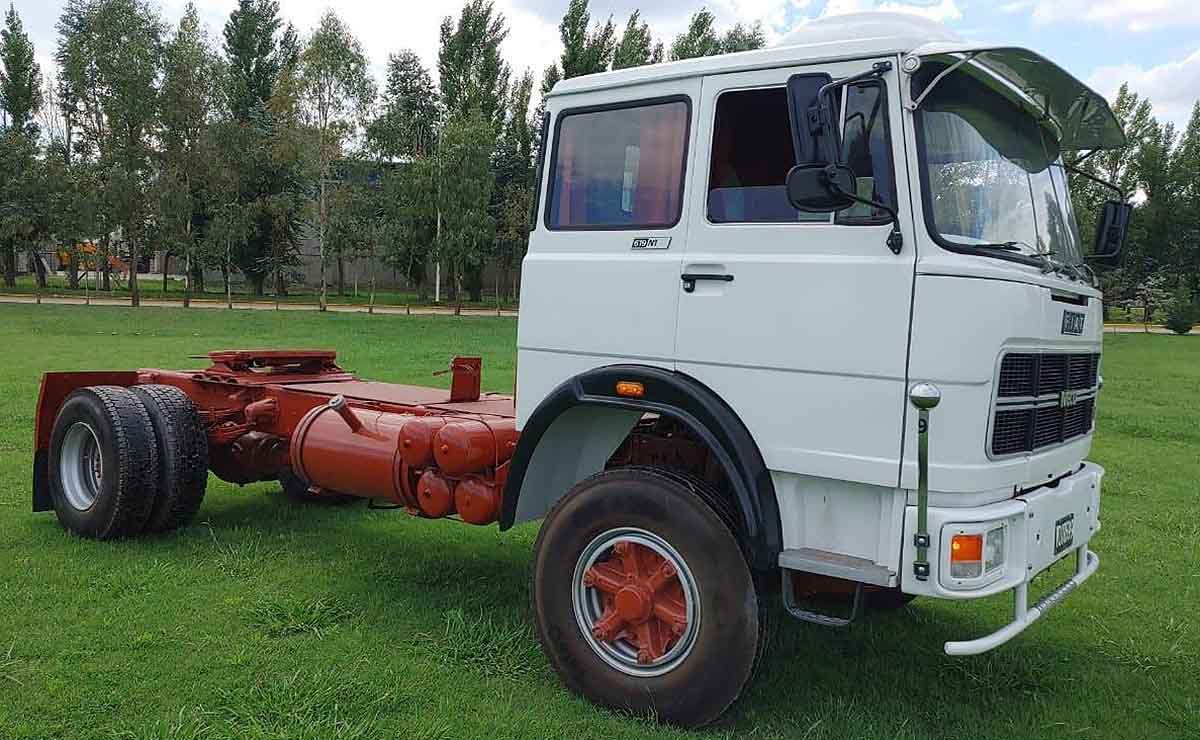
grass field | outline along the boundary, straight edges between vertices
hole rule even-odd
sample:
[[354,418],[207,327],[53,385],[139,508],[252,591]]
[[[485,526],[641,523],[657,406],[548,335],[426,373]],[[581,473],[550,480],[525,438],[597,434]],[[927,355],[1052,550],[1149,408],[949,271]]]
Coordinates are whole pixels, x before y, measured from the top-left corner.
[[[428,383],[455,351],[485,356],[485,389],[512,389],[515,324],[512,320],[209,312],[0,305],[0,345],[6,348],[0,375],[0,738],[416,738],[673,738],[693,735],[594,708],[560,688],[528,627],[526,578],[535,528],[503,533],[362,508],[328,509],[291,505],[271,484],[238,488],[214,481],[197,524],[171,537],[113,544],[86,542],[63,533],[52,516],[29,514],[32,422],[39,374],[45,370],[188,366],[187,356],[212,349],[251,346],[338,347],[346,367],[380,380]],[[1096,577],[1015,643],[985,657],[952,660],[939,651],[944,640],[976,636],[1001,625],[1010,606],[1006,596],[965,606],[920,599],[896,614],[874,614],[847,634],[781,620],[753,694],[727,722],[694,737],[807,738],[1048,738],[1198,738],[1200,730],[1200,339],[1125,334],[1106,339],[1105,388],[1093,458],[1107,467],[1102,530],[1094,544],[1103,561]],[[1066,577],[1061,565],[1040,586]]]

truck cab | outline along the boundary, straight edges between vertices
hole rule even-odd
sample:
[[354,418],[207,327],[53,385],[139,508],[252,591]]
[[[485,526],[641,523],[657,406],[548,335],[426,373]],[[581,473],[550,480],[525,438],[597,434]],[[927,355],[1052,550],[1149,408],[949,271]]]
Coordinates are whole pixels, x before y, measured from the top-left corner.
[[[1099,559],[1087,545],[1099,527],[1100,467],[1088,461],[1101,378],[1102,304],[1071,203],[1063,154],[1124,146],[1124,134],[1104,99],[1034,51],[966,43],[936,24],[908,16],[871,14],[812,23],[773,49],[593,75],[562,82],[549,94],[536,216],[522,280],[517,425],[574,440],[516,475],[511,520],[539,517],[581,473],[601,469],[606,455],[648,414],[696,416],[709,405],[754,448],[763,470],[751,471],[735,506],[752,566],[784,573],[784,601],[795,616],[827,624],[841,621],[800,607],[793,580],[818,575],[906,595],[961,600],[1014,592],[1013,620],[989,636],[945,643],[948,654],[980,654],[1012,638],[1097,570]],[[1068,581],[1036,605],[1027,600],[1032,578],[1067,556],[1077,561]],[[608,382],[625,383],[644,395],[623,398]]]

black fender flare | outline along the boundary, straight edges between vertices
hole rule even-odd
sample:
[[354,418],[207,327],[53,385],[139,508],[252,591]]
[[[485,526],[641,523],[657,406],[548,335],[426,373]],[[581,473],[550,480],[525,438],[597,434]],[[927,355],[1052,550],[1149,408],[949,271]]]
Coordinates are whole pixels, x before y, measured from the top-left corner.
[[[752,566],[758,570],[774,569],[783,546],[780,514],[771,475],[751,434],[739,417],[716,393],[691,377],[667,369],[636,365],[614,365],[591,370],[569,379],[543,399],[524,426],[511,462],[503,497],[499,528],[506,530],[513,526],[520,494],[531,459],[547,430],[566,410],[579,406],[597,406],[662,414],[679,420],[710,447],[730,482],[742,531],[737,534],[742,538]],[[639,399],[617,395],[616,386],[620,380],[643,384],[644,393]]]

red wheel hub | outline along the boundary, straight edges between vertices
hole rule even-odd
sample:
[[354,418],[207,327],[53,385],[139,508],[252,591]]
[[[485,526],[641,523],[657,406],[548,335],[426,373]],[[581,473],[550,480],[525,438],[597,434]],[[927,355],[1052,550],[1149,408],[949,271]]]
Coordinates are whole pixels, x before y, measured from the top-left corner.
[[604,611],[600,620],[595,623],[593,634],[596,640],[609,643],[623,640],[637,648],[639,664],[649,665],[666,655],[688,628],[688,618],[684,589],[674,565],[653,549],[645,545],[632,542],[618,542],[612,546],[612,556],[609,560],[596,563],[584,573],[584,585],[599,592]]

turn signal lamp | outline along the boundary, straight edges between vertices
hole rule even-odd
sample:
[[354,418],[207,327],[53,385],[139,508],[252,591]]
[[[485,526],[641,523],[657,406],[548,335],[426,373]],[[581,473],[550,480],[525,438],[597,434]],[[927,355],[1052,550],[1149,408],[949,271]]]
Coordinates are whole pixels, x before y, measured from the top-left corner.
[[980,534],[958,534],[951,539],[950,554],[951,575],[953,578],[968,579],[979,577],[983,571],[983,552],[984,536]]
[[619,396],[635,398],[642,398],[645,394],[645,388],[643,384],[639,382],[629,381],[619,381],[616,385],[616,392]]

